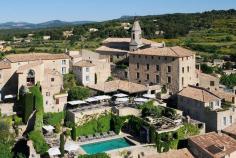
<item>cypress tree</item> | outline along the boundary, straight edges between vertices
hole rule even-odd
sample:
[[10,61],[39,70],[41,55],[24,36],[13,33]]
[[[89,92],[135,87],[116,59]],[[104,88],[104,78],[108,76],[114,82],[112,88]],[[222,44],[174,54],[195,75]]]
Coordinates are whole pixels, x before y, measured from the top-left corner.
[[64,157],[65,152],[64,147],[65,144],[64,133],[61,133],[60,138],[60,147],[61,157]]

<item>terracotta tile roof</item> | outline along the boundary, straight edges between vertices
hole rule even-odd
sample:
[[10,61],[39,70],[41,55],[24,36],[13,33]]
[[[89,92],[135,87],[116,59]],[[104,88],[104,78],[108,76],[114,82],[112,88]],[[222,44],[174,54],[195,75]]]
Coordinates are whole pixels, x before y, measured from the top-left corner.
[[0,69],[10,69],[11,67],[10,63],[6,61],[2,60],[0,62]]
[[177,46],[173,47],[168,47],[156,48],[152,47],[150,48],[142,49],[132,52],[130,52],[130,54],[141,55],[146,55],[161,56],[178,57],[186,57],[194,55],[195,53],[190,50]]
[[92,85],[87,86],[92,89],[106,93],[115,92],[119,90],[125,92],[129,93],[130,94],[136,93],[143,92],[147,91],[148,89],[153,90],[157,90],[161,89],[159,85],[150,86],[146,86],[144,85],[131,82],[127,81],[119,80],[113,80],[115,81],[106,82],[102,84]]
[[117,52],[124,53],[128,53],[128,51],[120,49],[111,48],[106,46],[102,46],[96,49],[97,52],[105,52],[103,51],[108,52]]
[[131,40],[131,38],[109,38],[105,39],[102,43],[114,43],[112,42],[117,43],[121,43],[125,42],[129,43]]
[[230,126],[222,130],[223,133],[229,134],[235,137],[236,137],[236,123],[235,123]]
[[159,153],[151,155],[146,156],[146,158],[194,158],[192,154],[190,153],[188,149],[184,148],[183,149],[175,150],[171,150],[167,152],[161,153]]
[[207,90],[203,88],[192,86],[188,86],[178,93],[179,96],[183,96],[186,97],[191,98],[198,101],[207,103],[213,101],[219,100],[220,98],[214,94]]
[[65,59],[70,59],[69,56],[63,53],[59,54],[55,54],[43,53],[30,53],[26,54],[11,54],[6,56],[6,60],[7,59],[11,62],[13,63],[18,62],[30,61],[41,60],[48,60]]
[[95,66],[91,61],[87,60],[82,60],[80,61],[75,63],[73,66],[78,67],[91,67]]
[[31,63],[24,65],[23,65],[19,67],[18,68],[17,73],[21,73],[25,70],[38,66],[44,63],[41,61],[37,61],[32,63]]
[[199,76],[202,80],[210,80],[215,81],[213,80],[218,80],[219,78],[212,75],[203,73],[199,71],[197,71],[197,72]]
[[205,151],[211,157],[217,158],[221,158],[231,153],[236,151],[236,140],[232,138],[225,134],[218,134],[215,132],[211,132],[209,133],[189,138],[189,141],[193,143],[198,146],[201,150]]
[[235,98],[236,100],[236,95],[235,94],[230,92],[226,92],[220,89],[218,90],[212,90],[211,92],[218,96],[222,99],[223,99],[228,102],[233,103],[233,98]]
[[[102,43],[104,44],[109,43],[130,43],[131,42],[131,38],[109,38],[105,39]],[[149,40],[148,40],[144,38],[142,38],[143,45],[144,44],[159,44],[159,43]]]

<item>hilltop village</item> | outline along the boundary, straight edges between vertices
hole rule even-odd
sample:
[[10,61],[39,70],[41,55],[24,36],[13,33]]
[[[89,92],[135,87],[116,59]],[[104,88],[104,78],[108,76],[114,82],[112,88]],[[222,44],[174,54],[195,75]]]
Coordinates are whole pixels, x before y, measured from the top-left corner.
[[[85,158],[89,157],[110,158],[219,158],[236,158],[236,152],[236,88],[220,84],[219,76],[205,73],[201,70],[201,64],[222,67],[226,64],[224,60],[215,60],[211,63],[204,63],[196,52],[180,46],[166,46],[165,42],[158,43],[142,37],[142,29],[137,19],[133,24],[122,24],[126,27],[132,27],[130,38],[108,38],[103,41],[101,46],[94,51],[84,49],[78,50],[67,50],[63,53],[52,54],[48,53],[8,54],[0,60],[0,105],[1,123],[8,128],[14,149],[14,157],[27,156],[31,158],[50,157],[74,157]],[[65,36],[73,36],[72,32],[64,32]],[[225,73],[235,73],[235,70],[225,70]],[[47,35],[44,40],[51,40]],[[94,28],[89,31],[100,31]]]

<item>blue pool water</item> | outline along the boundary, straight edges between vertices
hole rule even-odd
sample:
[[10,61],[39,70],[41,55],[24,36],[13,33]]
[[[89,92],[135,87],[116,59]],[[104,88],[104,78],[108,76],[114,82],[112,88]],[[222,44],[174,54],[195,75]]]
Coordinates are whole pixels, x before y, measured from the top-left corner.
[[127,147],[135,145],[124,138],[117,138],[119,139],[114,139],[106,141],[105,141],[94,143],[82,145],[81,146],[86,153],[90,155],[93,154],[105,152],[111,150]]

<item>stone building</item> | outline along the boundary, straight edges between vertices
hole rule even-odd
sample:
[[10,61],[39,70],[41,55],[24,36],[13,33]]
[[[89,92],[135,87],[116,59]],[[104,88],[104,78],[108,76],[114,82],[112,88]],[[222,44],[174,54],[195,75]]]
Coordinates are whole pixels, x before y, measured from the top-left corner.
[[207,74],[203,73],[202,73],[199,71],[197,71],[197,76],[199,79],[199,87],[201,87],[205,88],[209,90],[214,90],[214,91],[219,89],[220,85],[219,80],[219,78],[212,75]]
[[103,45],[96,50],[99,54],[106,55],[110,62],[115,62],[121,61],[125,59],[129,60],[129,69],[126,73],[129,81],[142,84],[156,84],[168,86],[170,92],[175,93],[179,92],[182,88],[188,85],[196,85],[198,82],[197,76],[195,70],[195,53],[191,51],[181,47],[165,47],[165,43],[159,43],[155,42],[142,38],[142,31],[139,22],[135,21],[132,28],[131,33],[131,38],[109,38],[103,41]]
[[68,54],[71,58],[71,63],[70,63],[72,71],[73,71],[76,76],[77,81],[81,84],[87,86],[87,85],[104,83],[111,75],[111,65],[109,61],[106,57],[95,52],[94,52],[87,50],[83,50],[79,51],[73,51],[68,53]]
[[200,158],[235,158],[236,156],[236,140],[230,137],[225,134],[219,133],[211,132],[205,134],[192,137],[188,139],[188,148],[195,157]]
[[62,111],[67,101],[67,93],[63,91],[63,79],[62,75],[69,73],[69,57],[65,54],[58,54],[36,53],[32,53],[30,54],[17,54],[7,55],[0,63],[0,81],[1,99],[4,99],[6,95],[17,95],[19,91],[23,86],[30,87],[34,85],[39,82],[41,86],[41,90],[44,98],[44,106],[46,112],[55,112]]
[[160,47],[164,44],[151,41],[144,38],[142,38],[142,31],[140,26],[139,21],[135,21],[132,28],[131,33],[131,38],[108,38],[102,42],[102,46],[95,50],[97,52],[102,55],[107,56],[110,62],[117,62],[125,59],[129,56],[129,52],[131,52],[141,48],[154,47]]
[[188,86],[181,91],[177,94],[178,100],[178,108],[183,111],[184,116],[189,116],[194,119],[205,123],[206,127],[206,131],[219,131],[229,126],[235,122],[236,120],[236,114],[235,109],[233,105],[230,107],[223,107],[224,103],[222,103],[222,98],[211,92],[203,88],[192,86]]
[[85,86],[87,85],[96,84],[96,78],[95,67],[96,67],[91,61],[87,60],[82,60],[78,62],[73,65],[73,73],[75,74],[77,81],[81,84]]
[[196,85],[198,81],[197,82],[195,67],[195,54],[191,51],[181,47],[175,46],[177,47],[170,47],[154,48],[154,47],[138,50],[130,53],[129,58],[129,80],[133,82],[144,84],[153,84],[166,85],[170,90],[170,92],[175,93],[179,92],[180,90],[189,85]]

